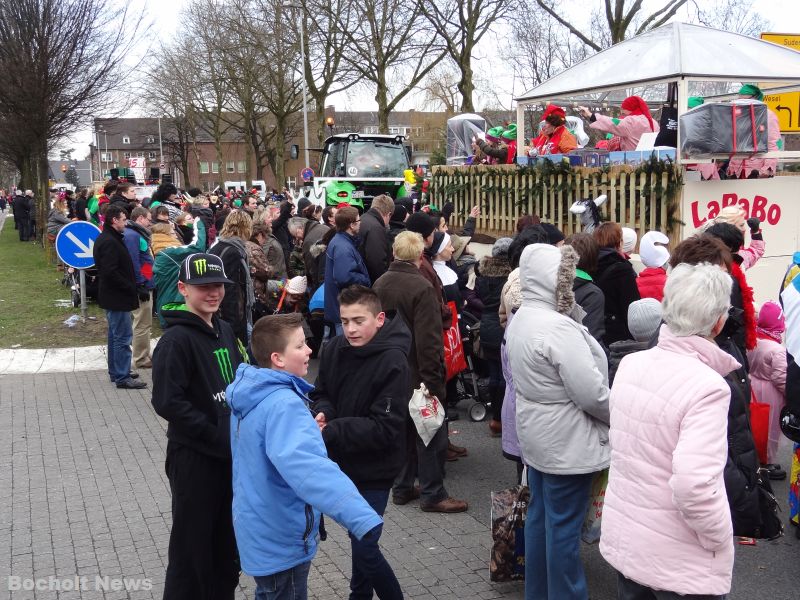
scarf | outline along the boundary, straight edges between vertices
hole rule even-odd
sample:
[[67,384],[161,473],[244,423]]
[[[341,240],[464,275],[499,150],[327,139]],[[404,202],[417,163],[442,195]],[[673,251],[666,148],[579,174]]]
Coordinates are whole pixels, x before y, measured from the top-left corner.
[[763,329],[759,327],[756,327],[756,331],[757,339],[765,339],[772,340],[778,343],[782,343],[782,333],[773,332]]
[[436,260],[432,262],[433,267],[443,286],[451,285],[457,283],[458,277],[455,271],[454,271],[443,261]]
[[757,342],[756,329],[756,323],[753,291],[747,282],[745,275],[738,264],[734,262],[731,266],[731,275],[737,282],[741,290],[743,305],[743,315],[745,338],[745,346],[747,350],[751,350],[755,348]]
[[558,154],[561,139],[565,130],[565,126],[562,125],[554,129],[553,133],[549,136],[543,133],[533,140],[532,145],[536,148],[538,155]]
[[639,96],[631,96],[624,99],[620,107],[629,111],[631,115],[642,115],[648,117],[651,132],[654,131],[654,126],[652,117],[649,108],[643,99]]

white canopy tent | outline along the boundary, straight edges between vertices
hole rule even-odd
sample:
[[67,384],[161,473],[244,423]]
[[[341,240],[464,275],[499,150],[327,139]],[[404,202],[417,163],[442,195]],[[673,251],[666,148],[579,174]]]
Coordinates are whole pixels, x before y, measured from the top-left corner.
[[[553,77],[517,98],[518,148],[524,147],[524,112],[526,106],[552,101],[591,97],[604,92],[648,85],[678,83],[678,115],[686,111],[689,81],[757,82],[780,83],[783,91],[800,88],[800,52],[786,47],[735,33],[684,23],[671,23],[619,43],[597,54]],[[780,153],[783,158],[790,153]]]

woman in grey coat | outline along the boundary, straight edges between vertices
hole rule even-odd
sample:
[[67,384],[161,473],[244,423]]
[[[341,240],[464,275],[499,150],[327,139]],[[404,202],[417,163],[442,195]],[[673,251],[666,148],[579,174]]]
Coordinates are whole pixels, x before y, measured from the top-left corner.
[[559,248],[544,244],[534,244],[525,248],[520,259],[520,282],[522,302],[506,332],[506,344],[516,391],[516,424],[522,458],[528,469],[528,482],[531,494],[525,529],[526,564],[525,569],[525,600],[587,600],[588,594],[579,550],[581,529],[586,511],[593,475],[608,466],[610,454],[608,443],[609,399],[606,357],[601,347],[582,325],[583,311],[575,302],[573,287],[578,255],[570,245]]

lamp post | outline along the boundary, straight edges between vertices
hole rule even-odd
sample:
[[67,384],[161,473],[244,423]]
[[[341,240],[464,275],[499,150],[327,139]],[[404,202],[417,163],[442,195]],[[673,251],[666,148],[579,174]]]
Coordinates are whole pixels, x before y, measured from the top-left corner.
[[294,8],[299,10],[298,19],[298,26],[300,34],[300,39],[302,94],[303,117],[304,137],[304,159],[306,168],[310,167],[309,143],[308,124],[307,97],[307,84],[305,76],[305,50],[304,45],[305,41],[304,22],[304,16],[303,7],[295,4],[287,4],[286,8]]
[[325,124],[329,127],[331,137],[334,133],[335,119],[333,116],[327,116],[325,120]]

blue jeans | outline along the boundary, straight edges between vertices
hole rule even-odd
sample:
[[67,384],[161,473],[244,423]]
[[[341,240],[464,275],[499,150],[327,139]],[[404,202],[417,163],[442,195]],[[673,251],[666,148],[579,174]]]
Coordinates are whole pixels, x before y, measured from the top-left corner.
[[131,313],[126,311],[119,311],[105,310],[108,324],[108,343],[107,354],[109,375],[113,381],[119,383],[130,376],[132,354],[131,345],[133,334]]
[[255,600],[307,600],[307,581],[311,562],[309,561],[273,575],[255,577],[256,585]]
[[[371,600],[373,596],[373,589],[379,600],[403,600],[403,594],[399,583],[391,567],[382,554],[379,545],[379,541],[382,530],[382,525],[367,534],[359,541],[350,533],[352,556],[352,575],[350,585],[350,600]],[[362,496],[367,502],[379,515],[383,516],[389,497],[389,490],[359,490]]]
[[593,473],[577,475],[554,475],[541,472],[528,466],[528,479],[531,495],[525,526],[525,600],[588,600],[588,591],[580,555],[580,535],[587,508]]

